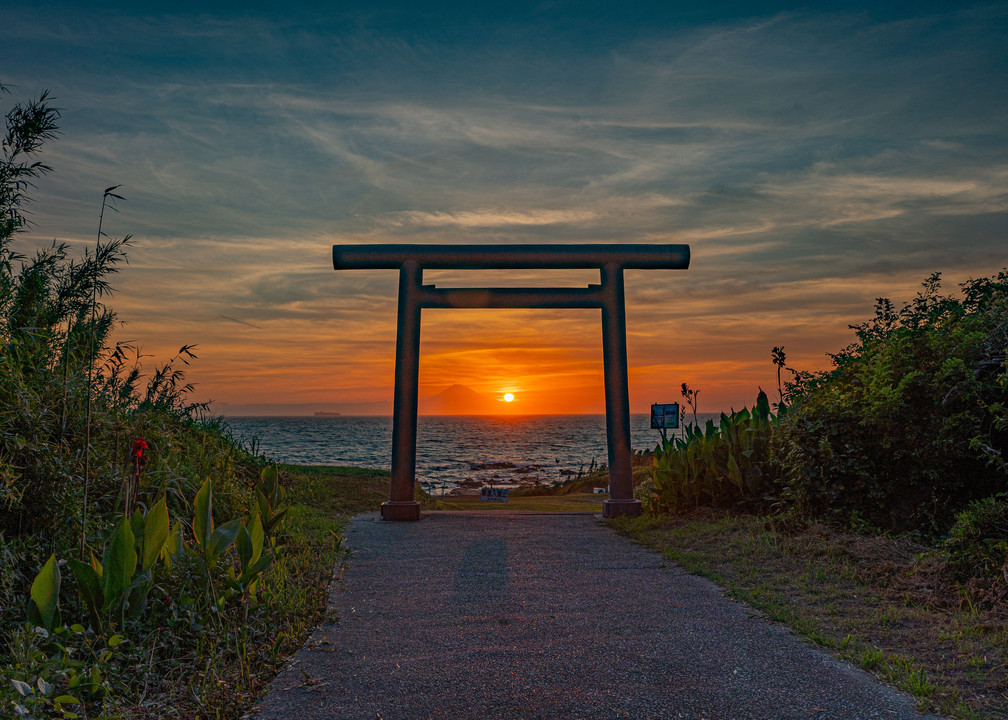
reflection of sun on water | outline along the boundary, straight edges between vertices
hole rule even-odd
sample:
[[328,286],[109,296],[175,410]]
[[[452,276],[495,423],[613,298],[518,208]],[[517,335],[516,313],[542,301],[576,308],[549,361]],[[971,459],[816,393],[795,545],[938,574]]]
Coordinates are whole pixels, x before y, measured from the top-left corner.
[[515,398],[515,396],[511,393],[507,393],[503,395],[503,400],[508,403],[512,402]]

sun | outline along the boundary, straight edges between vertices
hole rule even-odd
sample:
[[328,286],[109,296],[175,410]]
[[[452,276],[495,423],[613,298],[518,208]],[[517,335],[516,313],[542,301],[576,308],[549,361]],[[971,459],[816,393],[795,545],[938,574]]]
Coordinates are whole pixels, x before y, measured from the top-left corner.
[[514,394],[510,393],[505,393],[503,396],[503,400],[508,403],[512,402],[515,398]]

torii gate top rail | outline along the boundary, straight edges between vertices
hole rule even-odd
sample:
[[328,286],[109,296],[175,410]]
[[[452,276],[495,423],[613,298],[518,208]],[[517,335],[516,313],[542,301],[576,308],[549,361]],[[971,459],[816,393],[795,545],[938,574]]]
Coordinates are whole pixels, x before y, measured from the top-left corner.
[[[419,503],[414,500],[420,327],[420,308],[601,308],[603,336],[604,377],[611,498],[603,503],[604,517],[640,514],[640,502],[633,498],[629,418],[629,402],[623,269],[686,269],[690,262],[690,246],[679,244],[497,245],[430,245],[386,244],[378,245],[333,246],[334,269],[400,269],[392,451],[392,471],[390,500],[382,505],[382,517],[388,520],[419,520]],[[601,284],[580,288],[460,288],[442,289],[422,284],[423,269],[593,269],[600,269]]]
[[333,245],[333,269],[397,269],[410,260],[427,269],[584,269],[601,268],[609,263],[628,269],[686,269],[690,259],[690,247],[683,244],[594,244],[580,245],[558,244],[534,245],[481,245],[382,244],[378,245]]

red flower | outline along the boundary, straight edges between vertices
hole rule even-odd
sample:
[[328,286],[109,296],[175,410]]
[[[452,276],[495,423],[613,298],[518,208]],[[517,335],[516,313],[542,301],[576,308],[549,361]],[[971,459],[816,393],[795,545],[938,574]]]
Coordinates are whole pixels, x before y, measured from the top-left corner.
[[133,443],[132,450],[132,454],[136,457],[142,457],[143,451],[148,449],[148,445],[143,437],[141,436]]

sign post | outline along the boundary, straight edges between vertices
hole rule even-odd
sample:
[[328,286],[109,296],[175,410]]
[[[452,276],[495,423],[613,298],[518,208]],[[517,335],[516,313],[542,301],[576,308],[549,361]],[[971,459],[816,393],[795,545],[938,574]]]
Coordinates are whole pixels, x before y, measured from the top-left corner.
[[[690,261],[690,246],[679,244],[495,245],[333,245],[334,269],[398,269],[400,273],[398,304],[390,500],[382,504],[383,520],[419,520],[420,507],[414,496],[418,397],[419,351],[421,308],[593,308],[601,310],[607,433],[611,495],[603,504],[604,518],[641,514],[641,503],[633,497],[632,462],[630,439],[624,276],[624,269],[687,269]],[[423,283],[423,269],[598,269],[601,283],[583,288],[464,288],[442,289]]]

